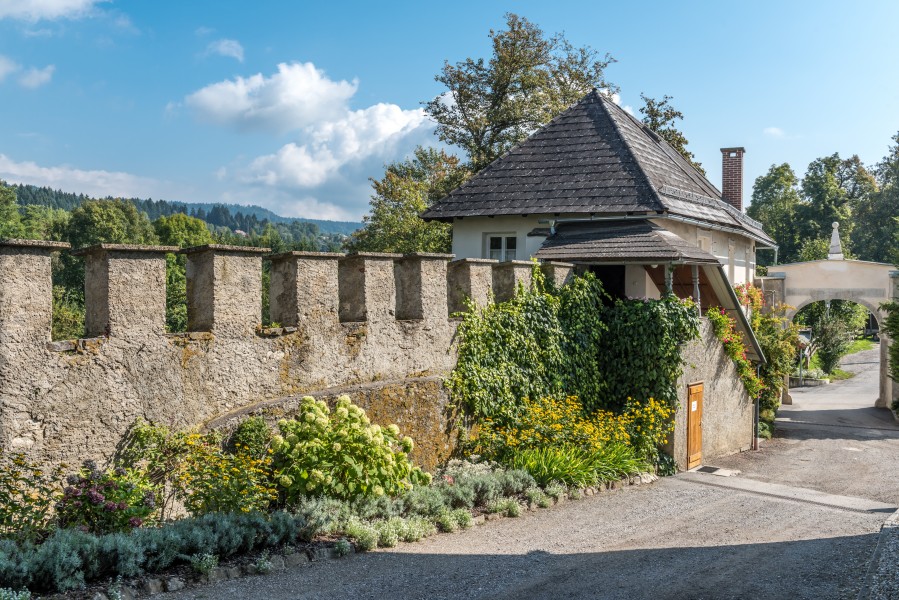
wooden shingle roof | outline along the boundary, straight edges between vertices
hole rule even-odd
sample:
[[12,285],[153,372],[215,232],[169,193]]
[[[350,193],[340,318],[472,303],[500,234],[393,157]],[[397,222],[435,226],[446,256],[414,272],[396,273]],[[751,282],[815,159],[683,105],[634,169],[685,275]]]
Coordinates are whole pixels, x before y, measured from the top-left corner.
[[605,215],[645,214],[654,216],[671,215],[741,232],[765,244],[774,244],[759,224],[722,200],[720,192],[676,151],[642,123],[599,92],[594,90],[423,213],[422,217],[429,220],[450,220],[457,217],[512,215]]
[[714,256],[687,242],[675,234],[647,220],[600,222],[571,222],[558,225],[554,233],[547,238],[534,257],[542,260],[587,263],[643,264],[670,263],[697,264],[703,263],[717,264],[718,260]]

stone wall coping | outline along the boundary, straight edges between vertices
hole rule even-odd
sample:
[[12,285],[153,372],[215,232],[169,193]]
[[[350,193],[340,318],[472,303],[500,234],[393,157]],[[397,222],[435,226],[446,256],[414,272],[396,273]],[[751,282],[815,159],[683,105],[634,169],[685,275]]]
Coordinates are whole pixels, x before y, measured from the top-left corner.
[[358,259],[390,260],[394,260],[403,258],[404,254],[394,253],[362,252],[359,252],[357,253],[351,253],[343,256],[341,260]]
[[10,247],[31,248],[42,249],[59,250],[70,249],[71,245],[67,242],[55,241],[22,239],[11,238],[7,239],[0,239],[0,247]]
[[433,253],[409,253],[403,255],[401,260],[433,259],[436,260],[446,260],[450,261],[455,258],[455,254]]
[[761,276],[757,278],[762,279],[786,279],[786,273],[782,272],[778,272],[770,273],[766,276]]
[[471,264],[477,264],[496,265],[500,263],[494,259],[472,258],[462,258],[451,261],[451,264],[462,264],[466,263]]
[[541,264],[548,265],[566,268],[573,268],[576,266],[574,263],[554,261],[546,261]]
[[899,278],[899,270],[894,270],[889,272],[889,274],[891,278]]
[[74,255],[80,256],[102,252],[129,252],[152,253],[175,253],[179,251],[179,247],[173,246],[139,245],[101,243],[77,249],[71,253]]
[[518,267],[525,266],[532,267],[534,263],[530,261],[522,260],[513,260],[509,261],[504,261],[497,264],[498,267],[509,266],[514,267]]
[[236,254],[266,254],[271,252],[271,248],[263,248],[247,246],[239,246],[215,244],[208,244],[194,247],[184,248],[180,250],[180,254],[190,254],[208,251],[212,251],[223,254],[227,253]]
[[289,259],[293,257],[307,259],[340,259],[347,255],[342,253],[328,252],[295,251],[289,251],[270,255],[268,258],[273,261]]

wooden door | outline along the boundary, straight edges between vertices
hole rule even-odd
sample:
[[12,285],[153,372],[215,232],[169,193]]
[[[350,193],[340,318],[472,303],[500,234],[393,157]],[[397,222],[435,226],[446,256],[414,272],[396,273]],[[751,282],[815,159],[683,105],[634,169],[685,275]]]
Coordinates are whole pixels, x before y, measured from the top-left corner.
[[702,460],[702,427],[703,393],[704,387],[703,383],[696,383],[688,386],[687,423],[687,469],[691,469],[701,464]]

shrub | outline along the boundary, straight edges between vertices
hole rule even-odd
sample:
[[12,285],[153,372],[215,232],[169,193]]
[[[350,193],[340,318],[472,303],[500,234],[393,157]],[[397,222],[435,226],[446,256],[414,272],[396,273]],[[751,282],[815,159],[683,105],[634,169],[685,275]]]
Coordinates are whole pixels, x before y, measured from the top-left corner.
[[62,467],[47,472],[36,464],[28,461],[22,453],[6,455],[0,447],[0,537],[7,537],[19,540],[34,540],[40,537],[47,529],[54,496],[58,489],[57,482],[62,476]]
[[267,453],[272,437],[272,433],[265,421],[261,416],[254,416],[246,419],[239,424],[232,435],[230,441],[231,447],[236,451],[244,452],[250,456],[257,458],[263,458]]
[[528,471],[540,485],[546,486],[552,482],[558,482],[571,486],[586,486],[594,483],[598,480],[590,452],[569,447],[551,447],[547,446],[540,448],[528,448],[520,450],[517,454],[512,457],[509,463],[511,467]]
[[5,588],[0,588],[0,600],[31,600],[31,593],[27,590],[16,591],[11,589]]
[[85,461],[79,472],[69,476],[62,497],[56,506],[58,521],[63,528],[78,527],[95,534],[129,531],[142,525],[155,512],[157,505],[157,492],[142,473],[119,467],[112,471],[100,471],[93,461]]
[[757,376],[755,370],[747,356],[741,335],[737,331],[734,319],[727,315],[726,311],[721,308],[713,307],[706,310],[706,316],[712,325],[714,333],[724,347],[725,352],[735,363],[738,374],[743,382],[750,397],[754,400],[758,397],[762,390],[762,383]]
[[412,438],[400,436],[399,428],[395,425],[383,428],[370,422],[363,409],[353,404],[346,395],[339,398],[333,414],[324,402],[307,396],[302,399],[300,413],[295,420],[283,420],[278,423],[281,435],[275,436],[272,444],[275,451],[275,479],[287,503],[293,503],[305,496],[330,496],[343,499],[350,499],[365,496],[395,496],[417,485],[424,485],[430,482],[430,476],[413,466],[407,455],[413,448]]
[[354,539],[359,550],[364,551],[368,551],[377,547],[379,539],[379,532],[374,526],[357,518],[351,518],[344,527],[344,532],[350,537]]
[[352,546],[345,538],[341,538],[335,543],[334,550],[337,557],[342,557],[348,555],[352,550]]
[[502,498],[491,502],[487,507],[487,512],[492,513],[499,513],[509,517],[519,517],[521,513],[521,506],[515,498]]
[[277,492],[271,481],[271,459],[266,453],[261,459],[240,448],[235,455],[222,451],[215,438],[192,433],[184,441],[187,450],[174,483],[177,496],[181,499],[189,512],[194,516],[210,513],[249,512],[266,509],[277,497]]
[[217,568],[219,561],[217,555],[207,553],[191,555],[190,560],[190,564],[193,570],[198,573],[203,575],[207,575]]
[[656,462],[659,454],[659,448],[667,443],[668,436],[674,429],[674,409],[667,404],[658,401],[651,397],[643,402],[637,402],[629,398],[625,406],[625,411],[618,421],[625,424],[628,434],[626,440],[614,440],[609,444],[604,444],[601,448],[608,446],[621,446],[623,442],[629,441],[629,445],[635,449],[637,455]]

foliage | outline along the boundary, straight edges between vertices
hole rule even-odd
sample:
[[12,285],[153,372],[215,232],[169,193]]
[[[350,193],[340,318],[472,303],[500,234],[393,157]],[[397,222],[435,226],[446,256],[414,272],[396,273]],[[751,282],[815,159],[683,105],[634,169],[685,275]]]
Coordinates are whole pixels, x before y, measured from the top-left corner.
[[85,313],[83,295],[80,291],[74,291],[59,285],[53,285],[52,312],[52,340],[67,340],[83,338],[85,330]]
[[524,470],[531,474],[539,485],[546,485],[554,481],[570,486],[578,486],[582,487],[592,485],[598,480],[592,459],[592,455],[589,451],[568,446],[557,447],[545,446],[538,448],[522,448],[513,455],[509,463],[511,467]]
[[384,428],[371,423],[364,410],[352,403],[347,395],[340,397],[333,413],[324,402],[307,396],[302,399],[299,413],[295,420],[281,420],[278,424],[281,435],[275,437],[272,444],[275,454],[274,474],[284,499],[289,505],[302,497],[324,495],[344,499],[366,496],[396,495],[415,486],[429,483],[429,476],[413,465],[407,456],[413,449],[412,438],[400,436],[399,428],[395,425]]
[[27,590],[16,591],[8,588],[0,588],[0,600],[31,600],[31,593]]
[[230,444],[234,449],[241,448],[249,455],[259,458],[264,457],[269,449],[272,438],[272,433],[262,416],[252,416],[240,422],[232,435],[230,439]]
[[822,370],[826,373],[831,373],[838,367],[841,357],[847,352],[854,337],[854,333],[845,322],[835,314],[825,311],[824,315],[818,322],[813,332],[817,349],[817,354]]
[[0,181],[0,240],[7,238],[17,238],[21,237],[24,231],[16,200],[16,194],[13,189],[5,186]]
[[196,572],[203,575],[208,575],[218,567],[219,561],[218,557],[216,555],[208,553],[199,553],[191,556],[190,561],[191,568]]
[[683,113],[675,108],[670,104],[671,96],[665,95],[660,101],[640,93],[644,106],[640,108],[643,123],[653,131],[673,148],[679,152],[687,162],[703,175],[706,174],[700,163],[695,160],[694,154],[687,149],[688,141],[682,132],[675,127],[675,122],[684,118]]
[[48,471],[29,461],[20,453],[7,454],[0,447],[0,538],[11,538],[17,540],[34,540],[43,535],[48,526],[54,497],[58,490],[57,481],[61,478],[63,471],[62,467]]
[[157,492],[142,473],[118,467],[113,471],[100,471],[93,461],[85,461],[79,472],[69,476],[62,497],[56,505],[57,518],[63,528],[77,527],[87,532],[98,534],[129,531],[134,528],[142,526],[157,508]]
[[706,311],[706,316],[712,325],[714,333],[722,344],[726,353],[734,362],[739,376],[743,382],[749,395],[753,400],[757,399],[763,388],[763,382],[757,377],[754,367],[747,357],[746,350],[741,334],[736,330],[736,324],[734,319],[728,315],[724,308],[712,307]]
[[187,452],[182,456],[174,481],[176,496],[182,500],[186,509],[194,516],[213,513],[251,512],[265,510],[277,497],[277,492],[271,480],[271,458],[266,453],[262,456],[255,455],[243,446],[238,446],[235,453],[224,452],[220,447],[219,440],[214,437],[190,433],[184,440]]
[[[772,165],[766,174],[756,178],[753,188],[751,202],[746,211],[747,215],[763,223],[765,232],[778,243],[778,256],[781,262],[790,262],[796,259],[799,245],[799,225],[796,220],[798,208],[801,202],[798,178],[788,163]],[[773,264],[774,252],[760,253],[758,261],[767,265]]]
[[448,90],[425,104],[425,110],[437,124],[437,135],[441,141],[465,150],[474,172],[481,169],[594,88],[613,94],[618,89],[605,80],[605,69],[615,61],[608,54],[600,58],[597,52],[588,46],[575,48],[560,33],[547,37],[539,27],[522,17],[509,13],[506,17],[506,29],[489,33],[492,51],[491,58],[468,59],[454,64],[446,63],[435,79]]
[[763,312],[760,308],[752,312],[751,322],[754,332],[767,361],[759,369],[759,376],[763,384],[758,398],[760,419],[772,422],[780,406],[780,400],[786,384],[786,378],[792,370],[799,346],[798,325],[791,323],[785,316],[786,306],[780,305]]
[[[885,311],[887,316],[882,326],[883,330],[891,340],[896,340],[891,345],[889,349],[889,366],[891,377],[894,381],[899,382],[899,302],[893,301],[881,305],[881,309]],[[892,409],[899,412],[899,400],[893,402]]]
[[629,398],[654,398],[674,408],[677,404],[677,381],[683,371],[680,347],[699,336],[699,315],[694,303],[690,299],[680,300],[670,295],[659,300],[618,300],[603,313],[602,320],[609,331],[604,335],[598,357],[600,371],[606,375],[606,399],[600,406],[583,397],[581,399],[587,409],[603,408],[621,412]]
[[419,146],[415,149],[413,158],[389,164],[382,179],[372,180],[373,194],[370,201],[370,214],[365,216],[363,227],[355,232],[345,245],[349,252],[386,252],[407,253],[422,252],[445,253],[451,251],[451,225],[438,222],[426,222],[420,218],[420,214],[463,182],[469,172],[461,166],[458,158],[443,151]]

